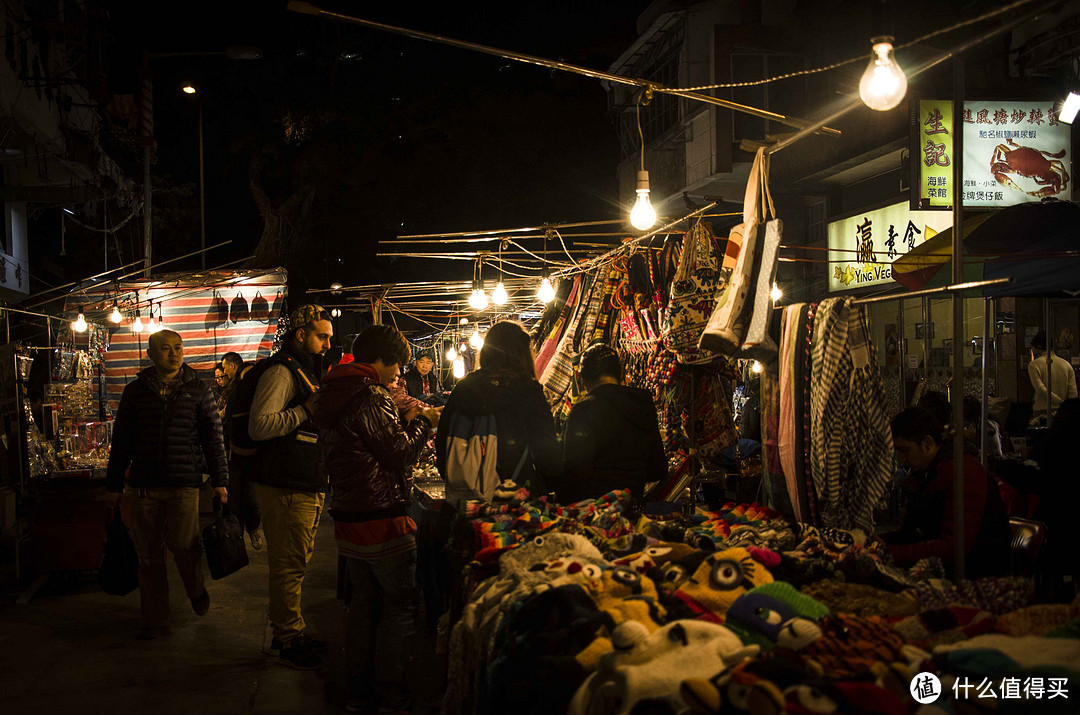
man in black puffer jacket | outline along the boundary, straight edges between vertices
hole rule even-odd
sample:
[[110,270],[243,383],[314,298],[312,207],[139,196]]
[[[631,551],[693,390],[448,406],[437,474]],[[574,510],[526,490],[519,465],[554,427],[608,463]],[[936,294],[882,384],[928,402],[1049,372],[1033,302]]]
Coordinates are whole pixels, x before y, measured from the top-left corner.
[[139,579],[144,637],[151,638],[168,633],[170,617],[165,548],[171,551],[195,613],[204,616],[210,605],[200,566],[198,500],[205,467],[209,469],[215,498],[227,502],[228,473],[219,414],[212,391],[184,361],[181,335],[165,329],[149,337],[147,355],[154,364],[125,387],[117,412],[107,473],[107,486],[110,492],[124,492],[130,510],[132,534],[139,556]]
[[411,470],[439,417],[439,409],[412,408],[402,420],[386,387],[398,377],[400,366],[408,361],[410,353],[406,339],[396,328],[375,324],[360,333],[353,345],[354,362],[335,366],[323,380],[322,389],[316,394],[314,410],[333,493],[330,511],[341,556],[345,556],[352,589],[348,615],[345,647],[351,708],[372,707],[399,709],[408,705],[408,690],[405,680],[406,646],[413,633],[417,600],[415,524],[405,511],[411,500]]

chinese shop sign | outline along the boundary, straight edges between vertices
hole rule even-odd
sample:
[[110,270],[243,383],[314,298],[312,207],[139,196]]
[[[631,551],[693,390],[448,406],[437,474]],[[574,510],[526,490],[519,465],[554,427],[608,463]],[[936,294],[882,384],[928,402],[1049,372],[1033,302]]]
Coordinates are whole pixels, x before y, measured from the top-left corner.
[[[963,181],[963,202],[965,206],[978,207],[1006,206],[1050,197],[1071,201],[1071,154],[1070,127],[1059,122],[1052,102],[971,101],[964,103],[962,121],[964,134]],[[913,204],[922,207],[951,207],[955,193],[952,181],[953,146],[951,134],[955,131],[950,102],[942,100],[919,101],[914,134],[917,138],[917,150],[912,153],[913,165],[918,167],[918,196],[913,196]]]
[[938,211],[912,211],[906,201],[828,223],[829,291],[843,291],[878,285],[892,285],[891,263],[926,240],[951,226],[951,214]]

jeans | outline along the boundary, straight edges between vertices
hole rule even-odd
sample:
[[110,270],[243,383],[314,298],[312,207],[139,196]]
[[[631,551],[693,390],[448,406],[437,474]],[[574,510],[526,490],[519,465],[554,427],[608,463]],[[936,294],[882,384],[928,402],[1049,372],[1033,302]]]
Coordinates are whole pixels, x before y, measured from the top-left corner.
[[418,595],[416,584],[416,549],[409,550],[374,560],[347,558],[347,569],[352,588],[347,618],[345,650],[350,696],[358,698],[379,697],[384,703],[400,700],[408,694],[405,677],[408,662],[412,656]]
[[249,457],[234,455],[229,459],[229,504],[231,511],[249,533],[257,530],[261,524],[261,513],[255,489],[255,484],[247,479],[247,475],[253,467],[253,460]]
[[192,487],[164,488],[128,488],[124,491],[131,520],[131,533],[139,558],[138,576],[143,624],[154,627],[170,625],[169,589],[167,579],[166,548],[172,553],[189,598],[200,596],[205,590],[200,560],[202,552],[199,537],[199,489]]
[[305,625],[301,612],[301,589],[306,570],[314,551],[315,537],[323,507],[324,494],[286,489],[256,483],[255,489],[262,511],[264,533],[270,571],[268,583],[269,605],[268,614],[275,636],[282,645],[286,645],[304,631]]

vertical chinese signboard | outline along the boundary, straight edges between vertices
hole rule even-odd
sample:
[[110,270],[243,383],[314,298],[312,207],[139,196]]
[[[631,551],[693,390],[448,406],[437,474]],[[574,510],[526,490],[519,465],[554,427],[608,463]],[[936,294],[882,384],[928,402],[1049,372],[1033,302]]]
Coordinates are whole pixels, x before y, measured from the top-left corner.
[[[962,120],[964,135],[963,176],[963,199],[966,207],[1001,207],[1050,197],[1071,201],[1072,180],[1070,126],[1059,123],[1053,102],[965,101]],[[943,208],[952,206],[954,192],[951,183],[953,152],[952,136],[955,129],[949,101],[923,100],[918,102],[913,121],[913,170],[916,166],[911,208]]]
[[951,226],[951,213],[936,211],[911,211],[906,201],[889,206],[861,213],[828,224],[829,272],[829,288],[830,292],[850,290],[878,285],[893,285],[891,267],[892,262],[926,240]]

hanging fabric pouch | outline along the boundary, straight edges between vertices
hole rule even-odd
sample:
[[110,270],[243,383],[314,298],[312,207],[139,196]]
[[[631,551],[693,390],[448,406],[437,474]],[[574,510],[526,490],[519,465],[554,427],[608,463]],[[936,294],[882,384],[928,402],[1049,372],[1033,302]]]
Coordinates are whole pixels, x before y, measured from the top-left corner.
[[228,303],[213,290],[212,297],[204,322],[204,326],[206,330],[211,330],[228,322],[229,308]]
[[269,321],[270,308],[267,300],[257,291],[256,296],[252,299],[250,307],[250,319],[268,325]]
[[768,161],[762,148],[758,152],[751,170],[744,200],[743,223],[732,228],[724,264],[730,264],[732,252],[738,251],[738,257],[730,277],[720,292],[709,319],[700,339],[699,346],[703,349],[713,350],[730,356],[739,351],[747,332],[755,285],[753,280],[758,241],[759,223],[760,184],[762,172],[768,170],[764,166]]
[[707,323],[720,286],[720,263],[714,249],[715,244],[712,232],[707,223],[699,222],[685,235],[683,250],[675,276],[671,284],[670,295],[663,325],[666,346],[674,352],[679,362],[686,364],[697,364],[711,361],[715,356],[711,351],[699,349],[698,345],[701,334]]
[[767,212],[764,218],[773,217],[765,222],[763,235],[758,246],[759,261],[756,267],[756,281],[747,333],[740,350],[740,357],[762,361],[770,360],[776,356],[778,348],[770,333],[772,323],[773,307],[771,297],[772,286],[775,280],[778,252],[783,233],[783,224],[775,215],[775,210],[768,184],[769,155],[765,155],[760,174],[760,194],[763,212]]
[[248,302],[240,291],[233,300],[230,307],[230,319],[234,324],[243,321],[248,320],[250,316],[250,312]]

